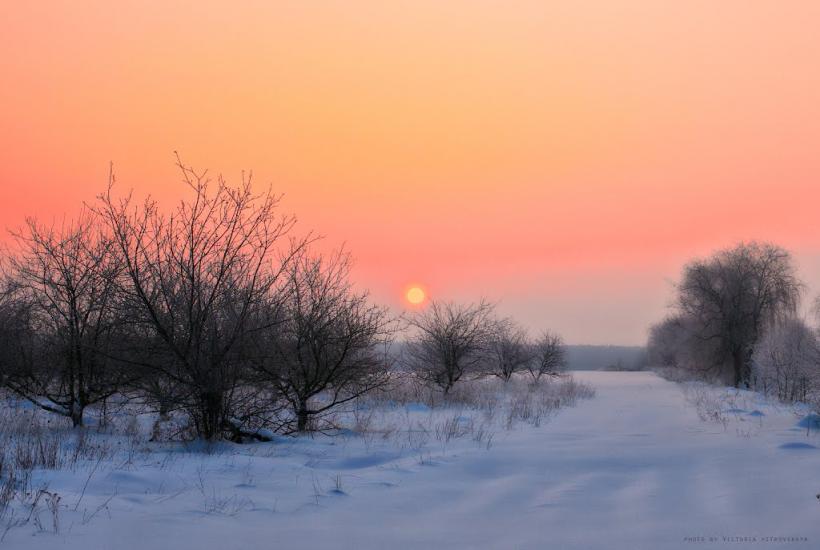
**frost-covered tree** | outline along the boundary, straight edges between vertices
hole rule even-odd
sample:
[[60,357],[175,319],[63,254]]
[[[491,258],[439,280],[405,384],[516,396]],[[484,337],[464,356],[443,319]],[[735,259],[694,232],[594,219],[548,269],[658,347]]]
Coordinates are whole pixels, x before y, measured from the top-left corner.
[[793,315],[798,304],[801,286],[797,278],[790,253],[781,248],[770,244],[751,243],[720,251],[707,259],[694,261],[685,267],[682,280],[678,286],[678,310],[692,325],[693,335],[698,341],[714,343],[716,354],[702,367],[718,373],[728,365],[733,384],[738,387],[748,385],[751,377],[752,357],[755,347],[766,327]]
[[792,318],[771,327],[762,338],[755,351],[753,358],[753,380],[756,388],[785,402],[806,401],[820,391],[820,353],[817,336],[807,324],[798,318]]

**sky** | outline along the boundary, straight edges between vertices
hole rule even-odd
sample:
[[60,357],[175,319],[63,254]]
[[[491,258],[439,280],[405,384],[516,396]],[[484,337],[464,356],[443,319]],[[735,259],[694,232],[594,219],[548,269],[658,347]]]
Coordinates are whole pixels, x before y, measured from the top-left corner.
[[344,244],[355,256],[354,279],[378,301],[400,310],[407,285],[418,284],[436,299],[470,301],[485,297],[533,330],[553,329],[571,343],[642,344],[650,324],[666,315],[681,268],[690,259],[743,240],[769,240],[792,250],[810,298],[820,291],[820,3],[813,1],[549,1],[396,1],[80,2],[55,0],[48,2],[5,2],[0,14],[0,227],[17,228],[28,215],[47,221],[68,218],[105,188],[111,162],[121,190],[157,197],[170,207],[186,193],[174,164],[174,150],[190,165],[235,181],[251,169],[257,184],[285,194],[281,208],[298,216],[300,231],[321,233],[328,248]]

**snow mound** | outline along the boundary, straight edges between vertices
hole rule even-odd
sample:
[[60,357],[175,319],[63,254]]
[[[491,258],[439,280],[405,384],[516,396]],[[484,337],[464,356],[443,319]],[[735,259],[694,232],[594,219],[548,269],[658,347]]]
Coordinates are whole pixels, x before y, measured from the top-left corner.
[[801,442],[792,442],[788,443],[785,443],[779,446],[780,449],[793,450],[815,450],[818,448],[815,446],[807,443]]
[[799,421],[796,426],[805,429],[820,430],[820,415],[815,413],[811,413],[806,416]]

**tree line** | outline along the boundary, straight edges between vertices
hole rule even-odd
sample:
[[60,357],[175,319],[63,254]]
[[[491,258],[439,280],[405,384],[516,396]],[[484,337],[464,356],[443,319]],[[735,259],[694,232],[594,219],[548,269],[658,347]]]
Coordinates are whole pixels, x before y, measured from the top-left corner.
[[[388,386],[402,371],[447,393],[463,378],[494,375],[506,380],[524,370],[535,380],[558,373],[565,363],[562,339],[548,332],[534,342],[512,319],[498,319],[492,303],[462,304],[432,301],[427,307],[405,317],[395,317],[350,282],[351,257],[345,250],[318,254],[313,235],[296,236],[294,216],[281,213],[281,197],[269,192],[255,194],[250,177],[233,186],[177,161],[189,196],[168,212],[152,198],[139,201],[131,195],[116,197],[113,176],[107,189],[74,220],[50,227],[32,218],[14,235],[14,246],[3,258],[0,304],[0,384],[9,391],[47,411],[70,418],[74,426],[82,426],[87,408],[104,405],[115,396],[148,405],[162,420],[180,412],[188,421],[193,435],[207,440],[261,438],[272,430],[287,433],[315,430],[328,412],[367,393]],[[407,334],[403,352],[397,357],[389,351],[400,334]]]
[[736,387],[758,389],[786,401],[803,401],[815,399],[820,391],[820,346],[818,342],[818,331],[799,316],[799,306],[804,287],[797,275],[793,260],[789,252],[773,244],[752,242],[719,251],[709,258],[695,260],[685,266],[680,282],[676,285],[676,298],[672,314],[650,329],[648,348],[649,361],[652,365],[671,368],[688,375],[712,381],[728,382]]

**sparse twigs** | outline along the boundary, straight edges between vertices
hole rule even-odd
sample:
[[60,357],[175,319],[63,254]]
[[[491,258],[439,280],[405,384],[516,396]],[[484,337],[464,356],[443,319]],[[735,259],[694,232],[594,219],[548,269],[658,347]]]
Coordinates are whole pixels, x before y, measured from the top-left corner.
[[[428,387],[423,391],[415,392],[412,378],[405,377],[385,390],[363,398],[364,403],[369,403],[367,429],[374,433],[386,426],[385,439],[394,439],[418,458],[420,464],[427,464],[431,458],[429,443],[434,442],[440,444],[442,453],[457,440],[468,438],[481,448],[490,449],[494,443],[496,433],[501,429],[511,430],[521,422],[537,428],[554,415],[562,407],[574,406],[579,400],[593,398],[596,392],[592,387],[567,376],[535,384],[516,377],[507,382],[495,377],[462,381],[443,399],[441,391]],[[408,401],[408,394],[414,394],[417,401]],[[373,441],[366,438],[368,450]],[[393,415],[397,415],[401,422],[396,422]],[[354,414],[351,421],[356,422]]]
[[47,485],[35,491],[19,491],[18,496],[21,507],[24,511],[17,516],[13,511],[6,521],[0,541],[1,543],[11,530],[33,524],[38,531],[42,532],[47,530],[40,515],[43,510],[43,503],[50,516],[53,533],[60,533],[60,502],[61,498],[57,493],[49,491]]
[[519,389],[511,395],[506,418],[506,428],[511,429],[516,421],[521,421],[536,427],[540,426],[543,421],[547,420],[561,408],[575,406],[578,400],[592,398],[595,394],[594,388],[571,378],[564,378],[557,382],[546,384],[533,384],[521,385]]
[[[104,465],[112,458],[114,451],[103,435],[83,430],[70,430],[70,419],[53,417],[46,412],[31,408],[15,410],[4,403],[0,410],[0,522],[5,536],[11,530],[28,525],[34,525],[37,530],[61,532],[60,513],[66,509],[64,494],[59,493],[38,482],[37,470],[57,470],[76,471],[81,464],[93,461],[92,473]],[[84,493],[91,476],[83,488]]]
[[483,423],[474,430],[472,438],[479,446],[489,450],[492,446],[494,436],[494,432],[487,428],[486,424]]
[[425,425],[420,422],[416,422],[414,425],[410,425],[406,431],[407,442],[410,449],[419,454],[426,445],[430,439],[430,430]]
[[725,395],[719,395],[716,389],[710,387],[702,383],[696,382],[684,386],[684,394],[688,402],[695,406],[698,415],[701,421],[708,422],[717,423],[723,426],[724,432],[727,428],[729,420],[724,411],[724,399]]
[[101,456],[94,465],[90,471],[83,486],[79,497],[75,505],[73,510],[76,511],[84,497],[87,489],[90,482],[100,465],[102,461],[103,457]]
[[60,524],[59,520],[60,516],[60,505],[61,497],[56,493],[52,493],[44,491],[46,506],[51,515],[52,522],[52,526],[54,533],[60,533]]
[[116,493],[114,493],[101,503],[91,512],[86,509],[83,513],[83,517],[81,523],[82,525],[86,525],[104,510],[108,513],[109,517],[110,517],[109,505],[110,503],[116,495]]
[[452,440],[465,436],[466,434],[474,432],[474,423],[472,418],[464,416],[459,412],[435,424],[434,429],[435,439],[445,445]]
[[10,465],[5,463],[5,453],[1,453],[0,458],[3,462],[0,474],[0,522],[3,521],[15,496],[16,497],[18,480],[16,476],[15,469]]

